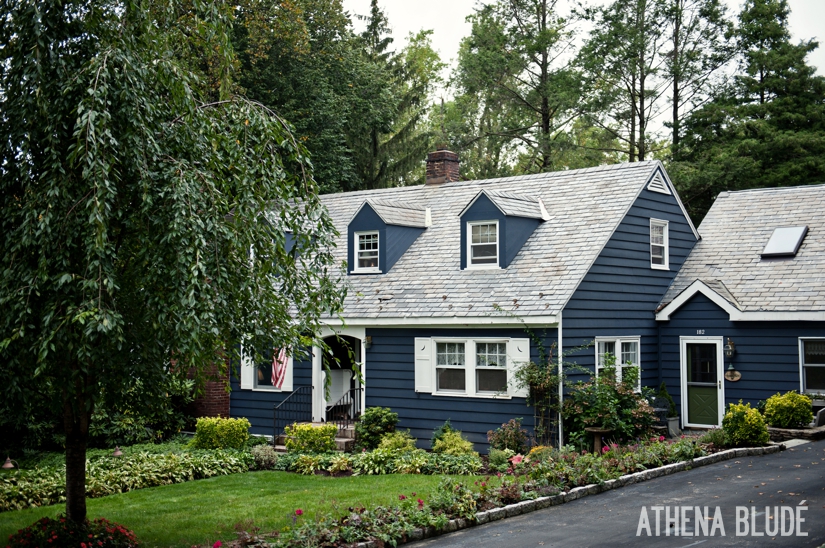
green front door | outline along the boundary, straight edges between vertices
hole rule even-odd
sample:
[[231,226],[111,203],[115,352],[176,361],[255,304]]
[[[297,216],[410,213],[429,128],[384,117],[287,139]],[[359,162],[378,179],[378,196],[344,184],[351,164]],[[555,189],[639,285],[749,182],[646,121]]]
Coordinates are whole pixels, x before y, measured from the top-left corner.
[[720,380],[718,370],[717,352],[718,348],[717,343],[707,343],[687,342],[685,346],[686,387],[687,391],[687,423],[694,425],[719,426],[719,390]]

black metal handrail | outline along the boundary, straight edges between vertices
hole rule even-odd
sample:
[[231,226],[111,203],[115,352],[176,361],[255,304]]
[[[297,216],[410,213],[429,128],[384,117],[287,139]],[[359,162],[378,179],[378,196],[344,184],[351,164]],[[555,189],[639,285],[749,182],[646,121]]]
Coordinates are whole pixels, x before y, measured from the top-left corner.
[[302,386],[292,392],[280,403],[274,406],[273,415],[273,442],[276,443],[278,438],[284,431],[285,427],[293,423],[312,422],[312,386]]
[[362,390],[359,388],[353,388],[348,391],[336,402],[326,407],[326,422],[335,424],[340,428],[346,428],[355,422],[360,415]]

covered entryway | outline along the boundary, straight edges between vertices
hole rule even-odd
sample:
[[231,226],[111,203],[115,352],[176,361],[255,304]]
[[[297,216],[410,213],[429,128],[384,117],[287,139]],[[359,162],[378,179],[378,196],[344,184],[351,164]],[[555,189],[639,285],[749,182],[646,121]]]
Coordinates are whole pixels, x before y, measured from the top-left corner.
[[357,372],[361,372],[361,379],[363,379],[364,353],[364,340],[363,333],[346,334],[342,332],[323,338],[328,348],[322,352],[320,348],[314,348],[313,369],[313,421],[318,422],[332,422],[345,425],[357,419],[363,411],[364,389]]
[[723,358],[723,337],[681,337],[681,367],[682,403],[684,426],[692,427],[720,427],[724,411]]

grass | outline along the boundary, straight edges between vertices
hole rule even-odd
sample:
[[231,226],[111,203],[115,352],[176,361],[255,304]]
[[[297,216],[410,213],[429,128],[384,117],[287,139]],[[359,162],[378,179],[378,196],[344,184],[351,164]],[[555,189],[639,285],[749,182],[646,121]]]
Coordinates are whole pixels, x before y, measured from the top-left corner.
[[[314,519],[320,512],[345,511],[350,506],[361,505],[370,507],[397,503],[400,493],[409,496],[413,492],[425,500],[440,480],[440,476],[406,475],[359,476],[340,478],[300,475],[282,472],[257,471],[140,490],[87,501],[88,518],[104,517],[132,529],[144,546],[171,547],[190,547],[197,544],[210,546],[217,540],[227,541],[235,538],[234,531],[237,523],[247,530],[256,525],[266,532],[292,525],[295,510],[300,508],[303,512],[301,519]],[[47,507],[0,513],[0,545],[4,544],[9,535],[45,516],[54,517],[65,510],[62,504]],[[475,479],[464,475],[463,481]]]

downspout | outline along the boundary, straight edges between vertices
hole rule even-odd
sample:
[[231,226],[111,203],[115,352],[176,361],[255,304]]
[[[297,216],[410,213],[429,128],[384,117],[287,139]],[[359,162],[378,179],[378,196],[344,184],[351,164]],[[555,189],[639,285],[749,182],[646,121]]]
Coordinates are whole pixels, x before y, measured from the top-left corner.
[[658,378],[657,387],[661,386],[663,380],[662,367],[662,336],[661,332],[662,322],[655,319],[655,313],[654,316],[654,320],[657,326],[657,344],[658,352],[657,350],[658,358]]
[[563,402],[563,384],[562,380],[563,368],[563,341],[562,318],[562,312],[560,310],[558,320],[558,372],[559,378],[558,397],[559,401],[558,424],[558,433],[559,449],[563,448],[564,442],[563,427],[563,423],[561,411],[561,407]]

